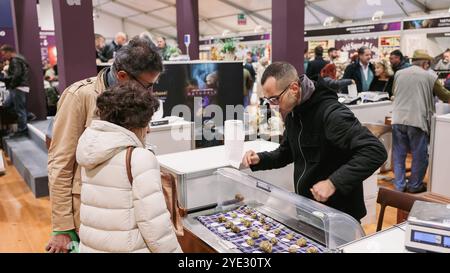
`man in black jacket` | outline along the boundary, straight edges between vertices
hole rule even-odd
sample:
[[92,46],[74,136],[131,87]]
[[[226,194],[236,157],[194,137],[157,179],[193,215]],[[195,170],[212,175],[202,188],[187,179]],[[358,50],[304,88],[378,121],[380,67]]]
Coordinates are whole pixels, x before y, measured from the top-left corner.
[[359,220],[366,215],[366,211],[363,193],[363,181],[374,173],[387,160],[387,154],[384,147],[380,142],[367,128],[363,127],[351,111],[346,107],[338,102],[336,93],[311,81],[304,75],[299,78],[297,72],[293,66],[287,63],[275,63],[267,68],[262,78],[262,83],[266,102],[273,106],[279,106],[279,110],[285,119],[286,129],[280,148],[272,152],[256,153],[252,151],[246,152],[242,164],[254,171],[281,168],[293,162],[295,166],[294,177],[295,190],[297,194],[307,197],[344,212]]
[[102,54],[107,60],[111,60],[115,58],[115,53],[123,47],[127,42],[127,36],[124,32],[120,32],[116,34],[115,39],[104,47]]
[[358,92],[365,92],[369,91],[371,84],[375,77],[375,67],[370,61],[372,58],[372,52],[370,48],[363,46],[358,51],[358,60],[355,62],[347,66],[343,78],[346,79],[353,79],[356,83]]
[[319,76],[321,71],[329,62],[325,61],[323,57],[324,50],[322,46],[319,46],[315,48],[315,58],[314,60],[309,62],[307,69],[306,74],[311,80],[318,81]]
[[14,134],[17,136],[25,134],[27,131],[27,111],[26,106],[27,102],[26,97],[30,91],[29,82],[29,67],[24,57],[16,53],[14,48],[9,45],[3,45],[0,49],[0,53],[3,58],[9,61],[9,67],[6,73],[0,73],[0,80],[5,82],[6,88],[10,91],[11,97],[17,117],[18,131]]

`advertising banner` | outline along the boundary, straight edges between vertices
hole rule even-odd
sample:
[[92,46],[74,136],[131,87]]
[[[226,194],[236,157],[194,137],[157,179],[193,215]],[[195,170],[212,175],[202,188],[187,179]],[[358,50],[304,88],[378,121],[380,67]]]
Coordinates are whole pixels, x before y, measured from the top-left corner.
[[446,17],[442,18],[424,19],[415,20],[412,20],[404,21],[404,27],[403,25],[404,30],[420,29],[437,28],[450,27],[450,17]]

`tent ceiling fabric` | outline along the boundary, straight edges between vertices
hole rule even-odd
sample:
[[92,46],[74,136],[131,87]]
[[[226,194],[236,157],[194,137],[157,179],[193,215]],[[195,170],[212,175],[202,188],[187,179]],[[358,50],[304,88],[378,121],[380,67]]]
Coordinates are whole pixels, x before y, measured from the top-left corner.
[[[450,0],[308,0],[305,14],[305,23],[307,27],[320,27],[327,17],[333,16],[337,22],[365,21],[370,19],[376,11],[382,10],[385,14],[383,18],[404,18],[408,16],[426,14],[432,11],[439,10],[444,11],[450,8]],[[219,35],[226,30],[233,33],[253,32],[259,25],[265,30],[271,30],[271,12],[272,0],[199,0],[200,28],[200,35],[204,37]],[[177,36],[176,25],[176,0],[94,0],[94,7],[100,14],[103,12],[125,20],[129,23],[144,27],[153,32],[166,35],[173,38]],[[238,25],[237,15],[241,13],[246,13],[247,25]]]

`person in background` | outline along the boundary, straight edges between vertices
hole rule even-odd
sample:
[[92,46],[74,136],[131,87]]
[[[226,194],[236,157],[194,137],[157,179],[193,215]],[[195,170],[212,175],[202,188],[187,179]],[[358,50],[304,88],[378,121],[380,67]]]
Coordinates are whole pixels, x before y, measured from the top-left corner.
[[[159,101],[146,89],[136,82],[130,81],[115,86],[102,93],[97,99],[97,114],[101,119],[93,121],[80,138],[77,146],[76,155],[77,163],[82,167],[82,179],[81,202],[80,253],[102,252],[117,253],[167,253],[182,252],[176,236],[162,190],[160,168],[155,155],[145,148],[145,140],[149,130],[149,123],[153,115],[159,109]],[[133,147],[130,167],[132,179],[128,178],[127,171],[126,155],[129,147]]]
[[168,55],[167,48],[167,39],[164,37],[158,37],[156,41],[157,41],[157,45],[159,52],[159,53],[163,59],[164,60],[169,60],[170,56]]
[[115,38],[111,43],[107,44],[103,50],[103,55],[108,61],[114,59],[115,55],[127,42],[127,36],[126,34],[122,32],[118,32],[115,36]]
[[258,99],[261,99],[264,95],[263,96],[263,91],[261,83],[261,80],[262,76],[269,65],[269,59],[266,57],[261,57],[259,61],[256,66],[256,78],[257,88],[256,92],[257,92]]
[[27,101],[27,96],[30,91],[29,76],[29,66],[24,57],[18,54],[12,46],[8,45],[4,45],[0,47],[0,55],[9,62],[8,70],[0,72],[0,81],[5,82],[6,87],[10,93],[10,97],[17,115],[17,122],[18,128],[16,132],[12,135],[13,137],[26,135],[28,131],[27,120],[28,122]]
[[443,53],[443,57],[442,58],[435,67],[435,70],[450,70],[450,49],[448,49]]
[[450,90],[450,74],[449,74],[444,84],[446,89]]
[[99,63],[105,63],[109,61],[110,60],[103,55],[103,51],[106,45],[105,44],[105,37],[99,34],[95,34],[95,40],[96,58],[96,62]]
[[244,107],[248,107],[246,106],[250,105],[251,91],[253,87],[254,82],[249,71],[248,70],[244,68],[243,70],[244,74],[243,78],[244,80],[244,85],[243,90],[244,90],[243,94],[244,98]]
[[354,84],[354,81],[350,79],[345,79],[337,80],[337,69],[335,64],[327,64],[322,70],[320,75],[319,82],[320,83],[321,83],[328,88],[334,91],[339,93],[350,85]]
[[[423,181],[428,165],[428,148],[431,129],[431,124],[432,116],[436,113],[434,95],[438,96],[442,100],[450,103],[450,92],[443,87],[436,74],[431,74],[426,71],[433,58],[421,50],[415,50],[413,58],[413,65],[400,71],[395,75],[394,86],[394,104],[392,121],[393,127],[393,148],[394,168],[395,178],[394,182],[396,190],[401,191],[407,191],[411,193],[418,193],[426,191]],[[413,158],[411,170],[411,175],[409,181],[406,180],[405,162],[408,151],[411,151]]]
[[244,68],[248,70],[249,71],[253,82],[256,78],[256,72],[253,65],[253,53],[250,51],[248,51],[246,55],[245,63],[244,64]]
[[95,77],[80,81],[69,86],[63,93],[58,103],[58,109],[54,122],[51,142],[48,154],[48,176],[52,210],[52,235],[46,249],[50,253],[66,253],[71,250],[69,246],[72,241],[77,241],[80,224],[80,216],[81,170],[76,162],[75,153],[79,138],[95,118],[97,97],[107,89],[112,87],[119,83],[130,81],[136,82],[146,89],[151,92],[155,83],[163,69],[162,61],[158,53],[154,51],[146,39],[135,37],[129,43],[119,50],[112,66],[104,69]]
[[266,70],[261,81],[264,89],[265,102],[273,107],[277,105],[285,121],[286,127],[283,140],[278,149],[271,152],[256,153],[252,151],[247,152],[242,161],[243,166],[250,167],[252,171],[267,170],[281,168],[294,162],[294,187],[296,193],[346,213],[359,220],[366,215],[363,190],[363,181],[373,174],[386,160],[387,154],[383,145],[367,128],[363,127],[351,111],[345,106],[338,102],[337,94],[308,79],[305,75],[299,76],[295,68],[288,63],[279,62],[271,64]]
[[392,82],[393,73],[387,61],[383,60],[375,63],[375,77],[370,87],[370,91],[374,91],[385,92],[389,93],[389,97],[393,96],[392,95],[392,88],[393,80]]
[[357,86],[358,92],[365,92],[370,91],[370,86],[375,76],[375,69],[372,63],[370,63],[372,56],[372,52],[370,48],[363,46],[358,51],[358,60],[347,67],[344,74],[343,79],[350,79],[354,80]]
[[328,52],[329,60],[330,58],[330,63],[335,64],[336,64],[340,57],[340,52],[337,48],[331,47],[333,48],[329,48]]
[[306,76],[307,74],[308,78],[314,81],[318,81],[319,76],[321,71],[328,63],[328,62],[324,60],[323,56],[324,50],[322,46],[318,46],[314,49],[315,59],[311,61],[310,60],[308,67],[306,71]]
[[308,48],[305,48],[304,53],[304,71],[306,72],[308,68],[310,60],[309,59],[309,55]]
[[394,73],[394,74],[403,69],[407,68],[411,66],[411,64],[406,61],[406,59],[403,54],[400,50],[395,50],[390,53],[390,55],[389,60],[391,64],[392,69]]

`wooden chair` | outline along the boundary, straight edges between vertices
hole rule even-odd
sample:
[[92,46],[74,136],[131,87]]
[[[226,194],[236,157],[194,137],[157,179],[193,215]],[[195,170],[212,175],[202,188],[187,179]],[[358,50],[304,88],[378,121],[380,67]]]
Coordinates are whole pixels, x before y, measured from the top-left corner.
[[421,201],[425,201],[429,202],[430,200],[418,195],[413,195],[388,189],[380,186],[378,194],[377,201],[381,206],[380,212],[377,225],[377,232],[381,230],[384,218],[385,210],[387,206],[393,207],[406,212],[410,212],[413,206],[415,201],[419,200]]

